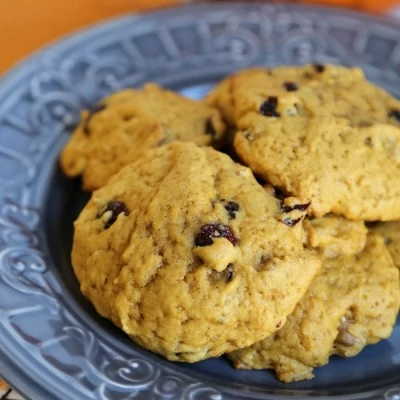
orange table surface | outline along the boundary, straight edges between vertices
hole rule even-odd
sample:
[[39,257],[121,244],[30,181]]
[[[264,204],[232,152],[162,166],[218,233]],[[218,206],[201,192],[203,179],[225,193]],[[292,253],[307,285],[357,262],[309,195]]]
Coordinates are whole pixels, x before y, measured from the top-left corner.
[[[56,39],[88,25],[123,13],[147,10],[190,2],[186,0],[0,0],[0,46],[1,50],[0,63],[0,73],[11,67],[16,62],[27,56],[33,51]],[[389,9],[394,4],[399,4],[400,0],[298,0],[295,2],[318,3],[361,9],[372,12],[383,12]]]
[[180,0],[0,0],[0,47],[1,51],[0,62],[0,73],[11,67],[16,62],[27,56],[32,52],[58,38],[94,23],[123,13],[141,11],[170,6],[180,3]]

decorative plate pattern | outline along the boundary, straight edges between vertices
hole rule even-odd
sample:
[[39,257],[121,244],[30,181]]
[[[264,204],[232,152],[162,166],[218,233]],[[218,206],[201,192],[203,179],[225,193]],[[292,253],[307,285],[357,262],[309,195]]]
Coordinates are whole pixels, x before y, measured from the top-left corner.
[[[283,5],[236,4],[190,6],[137,16],[128,16],[85,31],[35,55],[6,76],[0,83],[0,374],[30,399],[98,400],[167,399],[204,400],[286,398],[290,396],[323,398],[340,394],[342,399],[377,399],[394,400],[400,398],[400,328],[398,323],[392,339],[382,344],[385,360],[378,359],[376,350],[364,350],[376,367],[366,370],[367,376],[359,376],[353,371],[350,381],[327,387],[324,373],[308,383],[290,385],[270,384],[263,372],[239,373],[220,360],[189,366],[173,364],[134,346],[93,313],[77,292],[75,283],[63,279],[68,275],[60,266],[56,242],[64,238],[57,219],[62,217],[48,210],[64,206],[65,183],[57,169],[57,156],[70,131],[79,118],[79,109],[93,104],[102,96],[123,87],[140,85],[146,81],[154,80],[198,98],[219,79],[233,70],[256,64],[275,66],[280,64],[333,63],[361,66],[373,81],[400,97],[400,28],[390,21],[333,9]],[[350,365],[365,364],[360,358]]]

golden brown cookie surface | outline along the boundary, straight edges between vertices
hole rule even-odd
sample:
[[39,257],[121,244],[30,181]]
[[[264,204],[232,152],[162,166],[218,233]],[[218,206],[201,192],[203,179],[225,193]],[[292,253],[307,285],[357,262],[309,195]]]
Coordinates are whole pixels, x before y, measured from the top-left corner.
[[76,222],[72,260],[82,291],[93,303],[100,314],[110,319],[141,345],[172,360],[193,362],[252,344],[277,330],[284,322],[304,293],[320,265],[319,259],[302,245],[302,224],[291,219],[293,213],[288,209],[282,210],[280,201],[270,195],[257,183],[249,169],[234,163],[229,157],[210,148],[202,148],[190,143],[177,142],[148,151],[136,162],[126,167],[112,177],[105,187],[96,191]]
[[393,221],[389,222],[385,222],[375,223],[371,224],[369,228],[373,231],[379,234],[384,238],[386,246],[387,246],[392,256],[395,265],[400,269],[400,221]]
[[234,122],[238,130],[233,144],[238,155],[251,169],[272,184],[290,195],[310,198],[312,202],[311,211],[314,216],[320,217],[330,212],[356,220],[388,220],[400,218],[400,186],[396,180],[400,170],[400,102],[379,88],[366,81],[361,70],[335,66],[309,66],[300,67],[284,67],[268,70],[264,68],[245,70],[228,78],[208,98],[208,103],[220,108],[227,119]]
[[365,225],[362,221],[351,221],[341,217],[336,217],[332,215],[320,218],[312,219],[304,219],[305,243],[307,247],[317,249],[324,258],[336,257],[338,256],[355,254],[361,252],[365,246],[368,231]]
[[175,140],[192,141],[199,145],[207,145],[218,144],[222,139],[225,129],[220,117],[218,111],[198,101],[191,100],[153,84],[146,84],[142,90],[127,89],[116,93],[103,100],[90,112],[83,112],[81,121],[61,154],[61,165],[66,175],[73,177],[82,175],[84,190],[94,190],[104,185],[108,179],[122,167],[134,161],[146,150]]
[[375,343],[390,336],[399,310],[400,300],[399,272],[394,265],[389,252],[384,244],[383,238],[370,232],[365,247],[360,253],[324,258],[322,270],[316,275],[302,300],[298,304],[282,329],[269,337],[247,348],[236,351],[229,355],[238,368],[251,369],[275,369],[278,379],[287,382],[313,378],[313,368],[325,365],[333,354],[348,357],[358,354],[366,345]]

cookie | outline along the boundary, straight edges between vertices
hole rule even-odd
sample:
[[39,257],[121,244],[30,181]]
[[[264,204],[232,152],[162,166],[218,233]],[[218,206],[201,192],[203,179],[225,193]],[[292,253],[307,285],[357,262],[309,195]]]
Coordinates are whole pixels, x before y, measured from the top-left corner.
[[[214,90],[209,93],[204,100],[207,104],[214,108],[219,109],[222,117],[227,126],[233,127],[235,126],[234,107],[234,97],[232,93],[232,84],[233,76],[230,76],[219,83]],[[235,77],[242,73],[244,72],[238,72]]]
[[274,69],[261,68],[246,70],[230,77],[208,96],[208,103],[221,108],[221,112],[235,123],[237,130],[234,142],[235,151],[242,161],[256,173],[288,195],[311,198],[312,202],[309,212],[317,218],[331,212],[353,220],[391,220],[400,218],[400,184],[397,179],[400,169],[400,102],[381,89],[368,82],[360,69],[335,66],[309,65],[302,67],[282,67]]
[[313,369],[328,363],[330,355],[336,354],[345,357],[355,356],[367,345],[376,343],[382,339],[389,337],[395,323],[400,304],[399,271],[395,266],[381,236],[371,233],[367,237],[366,245],[361,253],[324,258],[322,269],[313,280],[305,295],[296,307],[281,330],[267,338],[245,349],[237,350],[229,355],[237,368],[250,369],[274,369],[279,379],[285,382],[290,382],[313,378]]
[[135,162],[114,175],[104,187],[96,191],[76,221],[72,255],[72,263],[83,293],[89,298],[101,315],[110,319],[127,333],[136,343],[171,360],[193,362],[247,346],[276,331],[285,321],[303,295],[320,265],[320,259],[311,251],[303,248],[302,220],[309,204],[292,204],[296,199],[288,199],[283,203],[267,193],[257,182],[249,169],[233,162],[229,157],[213,149],[186,142],[176,142],[146,152]]
[[392,256],[395,265],[400,269],[400,221],[391,221],[393,222],[388,222],[374,223],[369,225],[369,229],[379,234],[383,237],[388,248]]
[[344,218],[330,215],[325,217],[313,219],[308,218],[304,220],[304,225],[305,237],[304,242],[307,247],[317,249],[324,258],[355,254],[361,252],[365,245],[368,231],[364,223],[360,221],[351,221]]
[[166,90],[155,84],[146,84],[142,90],[129,89],[118,92],[103,100],[91,111],[83,111],[80,123],[62,152],[60,161],[63,170],[67,176],[74,177],[82,175],[82,182],[84,190],[94,190],[104,185],[111,176],[124,166],[136,160],[146,150],[175,140],[192,141],[200,145],[218,145],[222,140],[225,129],[218,111],[201,102],[185,98],[176,93]]

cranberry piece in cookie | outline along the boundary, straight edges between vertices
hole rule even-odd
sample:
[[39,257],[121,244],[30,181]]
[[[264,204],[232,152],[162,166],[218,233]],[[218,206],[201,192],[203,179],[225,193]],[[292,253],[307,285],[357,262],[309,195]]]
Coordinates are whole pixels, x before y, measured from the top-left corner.
[[260,111],[264,116],[271,117],[278,117],[281,115],[277,112],[278,98],[275,96],[269,96],[267,100],[263,102],[263,103],[260,107]]
[[129,215],[129,211],[124,203],[119,201],[112,200],[107,203],[107,204],[101,211],[97,216],[97,218],[101,218],[105,214],[108,212],[111,212],[111,214],[107,221],[105,223],[104,228],[107,229],[117,220],[119,214],[123,213],[127,216]]
[[237,239],[233,233],[229,226],[219,223],[217,224],[208,224],[203,226],[200,230],[196,237],[195,241],[195,245],[201,247],[208,246],[213,244],[213,238],[224,238],[228,240],[235,246],[237,243]]
[[240,211],[239,210],[239,206],[236,202],[232,201],[228,201],[225,205],[224,207],[228,213],[229,219],[231,220],[236,218],[236,212]]

